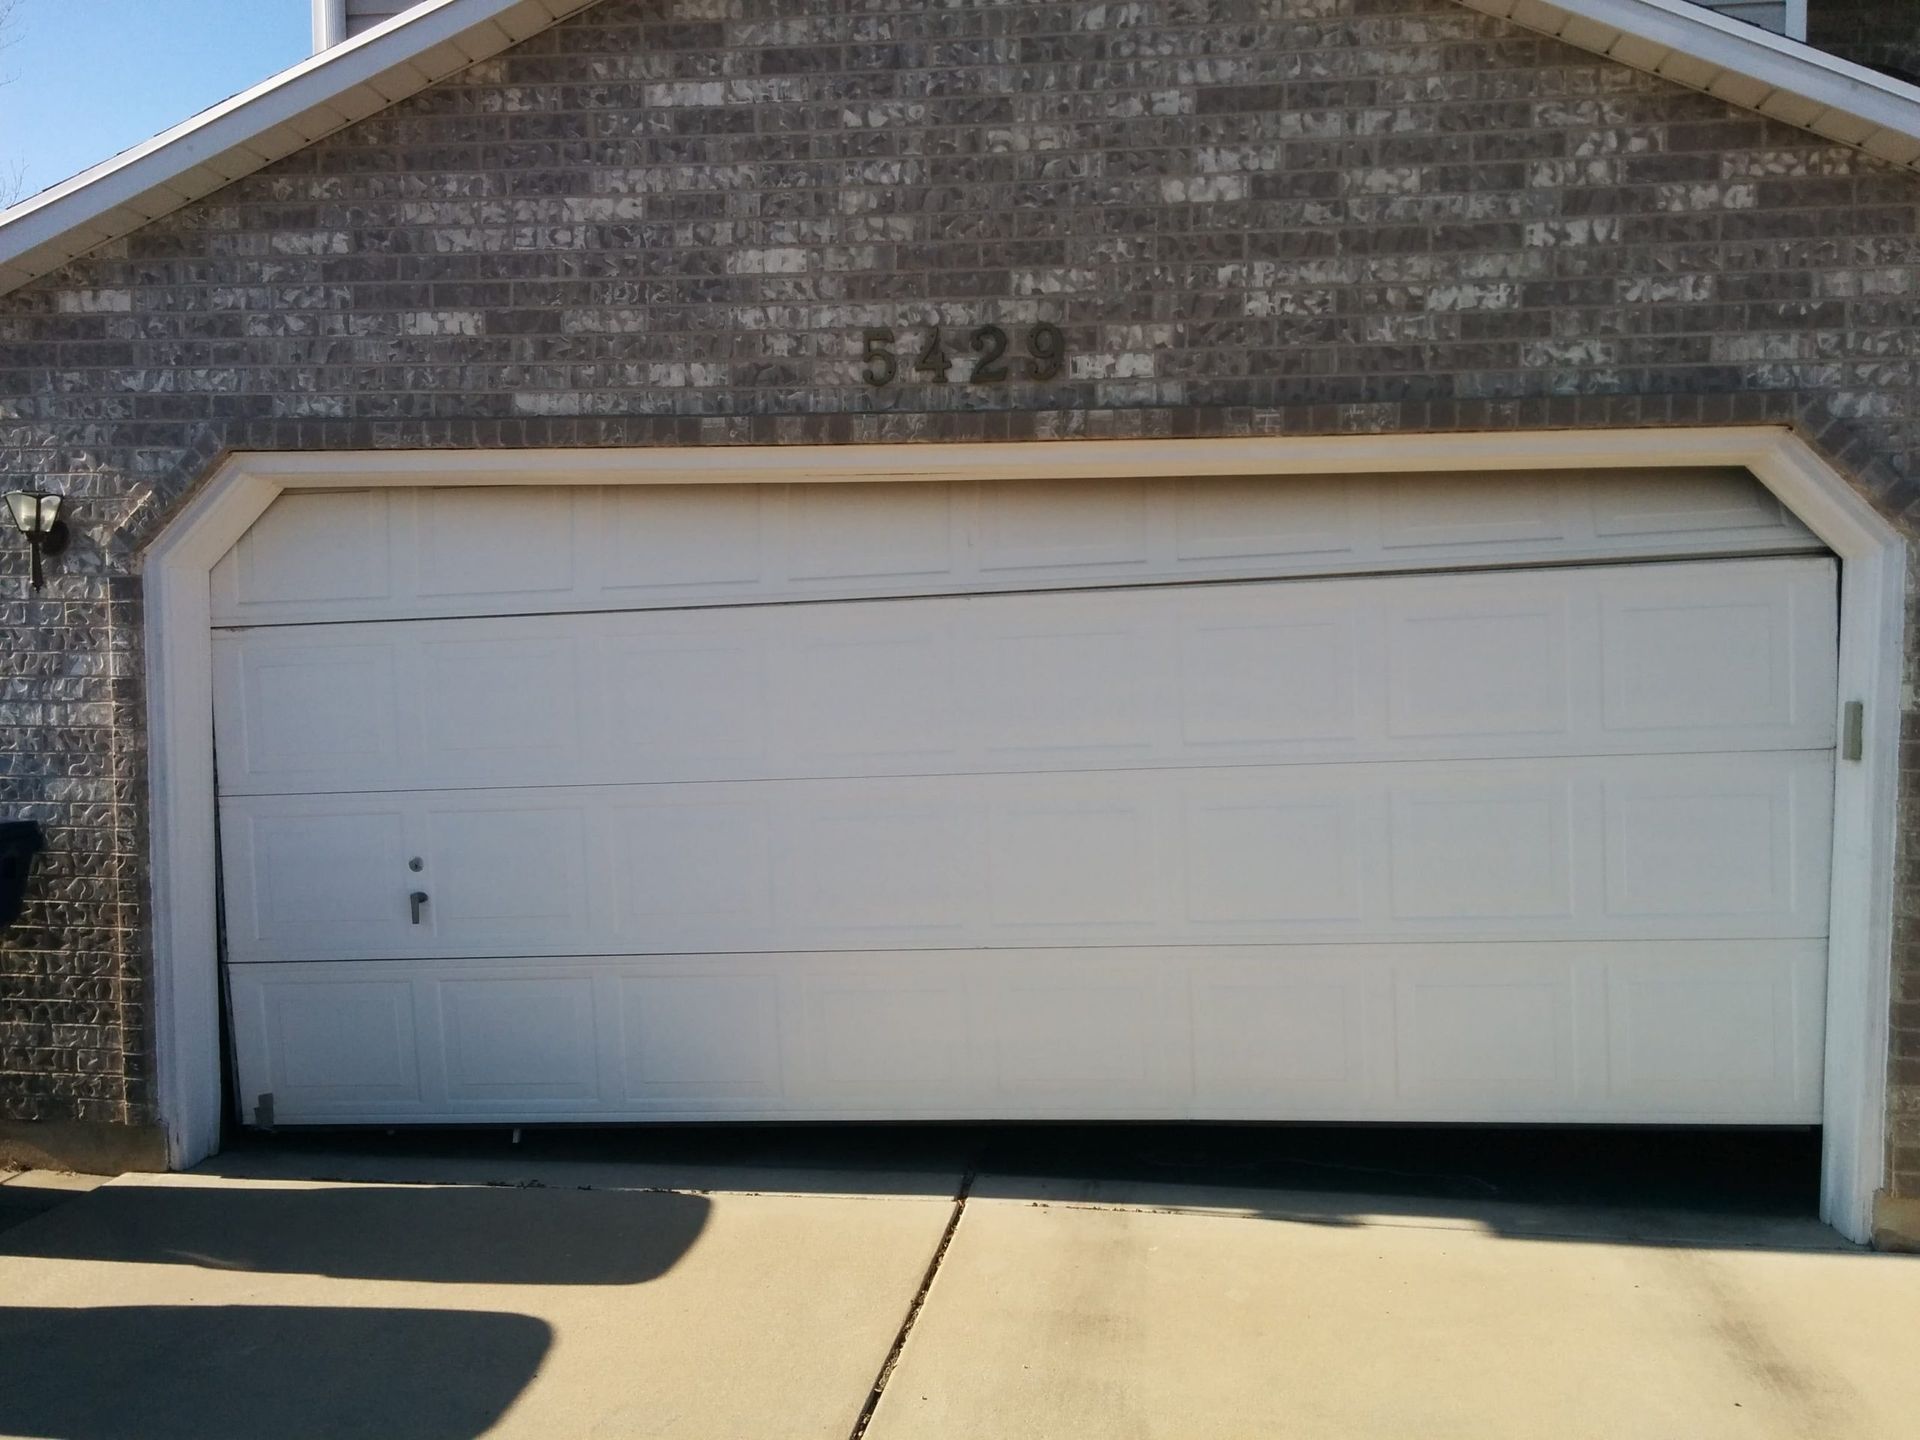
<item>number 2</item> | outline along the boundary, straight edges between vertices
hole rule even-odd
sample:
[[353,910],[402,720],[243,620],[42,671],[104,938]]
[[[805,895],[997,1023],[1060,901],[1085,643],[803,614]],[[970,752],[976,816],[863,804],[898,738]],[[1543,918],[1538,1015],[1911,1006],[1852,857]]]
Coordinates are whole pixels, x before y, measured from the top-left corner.
[[970,343],[973,350],[980,353],[980,358],[974,365],[970,377],[971,383],[996,383],[1008,379],[1008,369],[1001,361],[1008,344],[1008,337],[1004,329],[996,325],[986,325],[972,332]]

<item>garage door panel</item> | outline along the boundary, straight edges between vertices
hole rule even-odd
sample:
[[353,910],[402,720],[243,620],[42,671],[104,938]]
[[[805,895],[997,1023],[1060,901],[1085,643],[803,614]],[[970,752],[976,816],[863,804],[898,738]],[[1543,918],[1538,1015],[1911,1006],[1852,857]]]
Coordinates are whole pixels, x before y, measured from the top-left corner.
[[[225,632],[216,641],[223,794],[227,795],[554,783],[633,783],[1061,769],[1816,748],[1833,744],[1835,576],[1830,560],[1771,560],[1498,575],[1411,577],[1055,595],[990,596],[721,611],[506,618]],[[343,665],[367,671],[364,707]]]
[[216,704],[228,978],[242,1099],[271,1095],[279,1123],[664,1119],[1111,1118],[1795,1124],[1819,1120],[1836,701],[1837,565],[1809,534],[1748,476],[1699,472],[1357,477],[450,490],[294,497],[270,510],[214,574]]
[[[410,954],[626,953],[1120,943],[1824,935],[1831,754],[1782,751],[1715,757],[1682,756],[1035,774],[469,792],[402,792],[372,797],[235,797],[222,808],[239,853],[228,869],[232,908],[274,921],[229,937],[235,959],[277,961]],[[411,889],[431,894],[420,926],[406,923]],[[330,904],[331,878],[342,877],[347,906]]]
[[1748,474],[1724,468],[1518,476],[1205,476],[1120,483],[1028,481],[771,486],[707,485],[298,492],[282,495],[214,571],[214,624],[230,625],[619,608],[1109,583],[1116,576],[1165,581],[1510,563],[1821,548]]
[[[677,956],[232,966],[231,979],[244,1098],[271,1091],[280,1123],[472,1119],[481,1113],[582,1120],[792,1117],[1338,1119],[1816,1123],[1820,1114],[1821,941],[1630,944],[1366,945],[1049,951]],[[476,1064],[488,1046],[505,1048],[512,1062],[489,1070]],[[597,1008],[590,1027],[578,1015],[588,996]]]

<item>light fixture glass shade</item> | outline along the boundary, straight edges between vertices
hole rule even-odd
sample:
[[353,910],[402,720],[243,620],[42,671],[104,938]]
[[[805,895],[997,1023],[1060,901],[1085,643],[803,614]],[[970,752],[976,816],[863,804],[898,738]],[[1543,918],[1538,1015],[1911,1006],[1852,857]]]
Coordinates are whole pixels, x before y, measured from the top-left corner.
[[38,504],[40,497],[32,492],[17,491],[8,493],[5,498],[15,526],[22,534],[30,536],[38,533],[39,525]]
[[21,533],[30,537],[51,535],[57,522],[65,498],[60,495],[26,491],[9,492],[5,497],[14,524]]

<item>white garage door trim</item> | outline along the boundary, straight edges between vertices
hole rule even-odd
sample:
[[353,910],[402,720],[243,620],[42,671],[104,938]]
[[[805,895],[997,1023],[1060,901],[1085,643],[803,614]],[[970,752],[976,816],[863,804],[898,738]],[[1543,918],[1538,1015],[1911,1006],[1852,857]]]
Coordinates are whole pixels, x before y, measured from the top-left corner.
[[145,565],[154,885],[154,1027],[160,1111],[174,1165],[191,1165],[217,1148],[221,1100],[218,989],[210,579],[213,567],[284,489],[383,486],[898,481],[1187,475],[1440,472],[1745,465],[1842,559],[1840,699],[1864,703],[1863,758],[1836,767],[1824,1117],[1823,1218],[1854,1239],[1867,1238],[1875,1190],[1882,1184],[1905,544],[1811,449],[1781,428],[1492,435],[894,446],[657,448],[639,450],[245,454],[229,457],[149,549]]

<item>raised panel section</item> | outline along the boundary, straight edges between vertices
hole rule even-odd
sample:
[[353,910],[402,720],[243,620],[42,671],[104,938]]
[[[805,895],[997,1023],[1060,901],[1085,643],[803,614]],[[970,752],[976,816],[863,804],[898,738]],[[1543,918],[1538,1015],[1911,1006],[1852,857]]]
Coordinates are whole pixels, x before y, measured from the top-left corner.
[[575,641],[566,636],[537,640],[429,640],[420,646],[418,690],[423,743],[459,759],[473,754],[476,769],[491,764],[513,767],[530,753],[576,750],[583,745],[581,680]]
[[1515,787],[1449,778],[1430,786],[1408,785],[1395,794],[1387,866],[1394,915],[1400,919],[1505,923],[1528,918],[1570,917],[1572,908],[1571,841],[1572,795],[1563,783]]
[[770,974],[668,974],[624,977],[618,982],[625,1094],[633,1100],[666,1099],[681,1102],[778,1096],[784,1067],[781,1033],[779,981]]
[[1045,753],[1066,767],[1076,761],[1112,763],[1116,752],[1150,752],[1155,734],[1142,661],[1152,653],[1138,629],[1088,624],[1081,626],[1003,628],[979,642],[986,653],[973,698],[982,749],[992,755]]
[[416,489],[283,494],[216,570],[213,597],[216,626],[773,602],[794,599],[1017,590],[1196,579],[1288,577],[1355,572],[1821,548],[1748,474],[1728,469],[1465,476],[1209,476],[1103,482],[1022,480],[976,482]]
[[1148,482],[1135,480],[1100,484],[1083,481],[1038,481],[1008,482],[980,487],[979,563],[985,571],[1043,571],[1054,573],[1092,568],[1108,569],[1144,566],[1149,560]]
[[1753,531],[1791,523],[1771,493],[1736,471],[1692,470],[1673,472],[1608,471],[1598,475],[1591,490],[1595,532],[1604,537],[1659,535],[1678,537]]
[[481,595],[505,597],[572,592],[577,582],[575,510],[584,493],[562,489],[451,489],[422,490],[415,502],[420,511],[414,539],[418,594],[430,602],[436,598]]
[[955,563],[954,493],[948,485],[865,484],[860,485],[796,487],[787,498],[789,520],[784,579],[808,583],[818,591],[836,581],[868,581],[949,575]]
[[915,785],[796,797],[786,810],[785,837],[776,887],[786,921],[796,934],[818,933],[825,943],[859,944],[861,937],[962,933],[972,910],[967,879],[971,849],[965,800],[942,785]]
[[1390,477],[1382,482],[1379,497],[1385,516],[1382,537],[1387,548],[1398,550],[1485,552],[1493,546],[1561,541],[1568,538],[1568,489],[1552,476],[1511,477],[1503,483],[1489,485],[1484,478],[1464,475]]
[[902,967],[891,973],[879,969],[842,973],[826,972],[801,980],[807,1080],[818,1093],[848,1097],[887,1097],[887,1103],[911,1106],[945,1102],[979,1091],[981,1078],[972,1070],[964,1027],[955,1020],[967,1011],[965,979],[950,967]]
[[343,774],[369,778],[392,773],[401,753],[399,704],[392,645],[370,637],[362,643],[339,644],[262,641],[247,648],[230,645],[216,646],[216,736],[224,762],[239,764],[244,773],[222,777],[233,789],[248,789],[255,776],[281,777],[292,784],[322,788]]
[[1764,776],[1728,757],[1705,760],[1659,785],[1622,778],[1609,781],[1606,788],[1607,904],[1612,915],[1642,917],[1760,916],[1792,910],[1800,890],[1813,883],[1823,894],[1828,836],[1804,823],[1801,812],[1810,810],[1824,822],[1828,808],[1829,774],[1817,770],[1798,775]]
[[1180,681],[1180,739],[1203,755],[1253,751],[1311,741],[1330,749],[1339,742],[1359,740],[1355,666],[1363,658],[1355,620],[1291,623],[1213,623],[1197,618],[1181,630]]
[[262,1096],[271,1095],[275,1110],[295,1118],[326,1118],[342,1110],[362,1109],[387,1114],[416,1111],[423,1099],[418,1053],[414,983],[410,976],[388,972],[384,978],[317,967],[297,976],[277,977],[258,984],[245,975],[235,976],[234,1009],[243,1111],[249,1113]]
[[991,908],[993,919],[1014,928],[1068,926],[1090,931],[1151,924],[1156,920],[1158,881],[1150,795],[1118,778],[1090,777],[1073,782],[1031,786],[999,785],[1004,797],[993,808],[990,860],[993,874]]
[[621,592],[626,603],[632,603],[636,593],[655,592],[683,602],[703,591],[759,586],[765,571],[764,528],[769,486],[704,485],[631,487],[605,491],[603,574],[608,591]]
[[694,797],[651,804],[641,795],[616,804],[610,817],[611,850],[623,932],[639,934],[656,927],[685,928],[737,926],[748,933],[770,925],[773,877],[770,833],[765,806],[745,797],[735,802],[703,802]]
[[1575,995],[1571,965],[1482,954],[1467,957],[1427,956],[1419,966],[1398,966],[1393,990],[1398,1024],[1396,1052],[1399,1097],[1408,1107],[1466,1108],[1493,1115],[1509,1110],[1572,1106],[1577,1090],[1573,1043]]
[[1299,563],[1304,557],[1350,555],[1362,549],[1367,527],[1360,510],[1360,489],[1368,483],[1347,478],[1302,478],[1279,485],[1267,477],[1210,477],[1173,482],[1173,553],[1180,562],[1283,560]]
[[404,804],[386,797],[294,797],[244,808],[226,806],[222,812],[227,941],[230,953],[269,956],[287,947],[309,952],[389,953],[410,943],[405,861],[408,855],[408,818]]
[[1387,678],[1391,733],[1406,737],[1563,735],[1574,729],[1568,690],[1566,599],[1544,594],[1534,606],[1519,607],[1498,588],[1487,586],[1488,601],[1476,610],[1418,607],[1417,592],[1403,595],[1395,613]]
[[448,1100],[489,1105],[596,1101],[597,1088],[593,981],[588,977],[552,978],[474,978],[443,980],[437,986],[445,1048]]
[[390,497],[376,491],[293,491],[278,497],[216,566],[210,578],[214,616],[285,618],[343,610],[386,609],[403,614],[405,601],[396,589],[392,563],[393,518]]
[[1797,1109],[1817,1114],[1821,1100],[1820,1038],[1824,1023],[1824,957],[1817,948],[1771,950],[1758,946],[1754,952],[1655,955],[1622,959],[1608,971],[1609,1089],[1617,1100],[1655,1115],[1711,1100],[1731,1109]]
[[1100,1089],[1145,1094],[1151,1103],[1164,1099],[1164,1092],[1155,1093],[1156,1068],[1163,1058],[1162,1021],[1156,1013],[1156,992],[1151,971],[1108,962],[1050,967],[1046,976],[1011,974],[1001,990],[993,1027],[997,1046],[996,1077],[1005,1091],[1024,1094],[1064,1093],[1084,1095]]
[[1196,967],[1192,984],[1195,1109],[1202,1114],[1268,1114],[1275,1118],[1309,1118],[1325,1109],[1364,1105],[1371,1093],[1364,988],[1374,966],[1357,952],[1330,961],[1305,958],[1219,959]]
[[1363,914],[1363,857],[1369,854],[1364,795],[1314,794],[1281,784],[1242,786],[1223,781],[1198,787],[1186,796],[1184,845],[1188,918],[1203,924],[1359,922]]
[[544,947],[578,945],[593,931],[588,903],[590,877],[586,811],[582,808],[543,806],[537,791],[534,796],[452,801],[425,801],[426,871],[418,877],[432,898],[427,906],[438,942],[456,947],[469,939],[492,944],[517,934],[535,939]]

